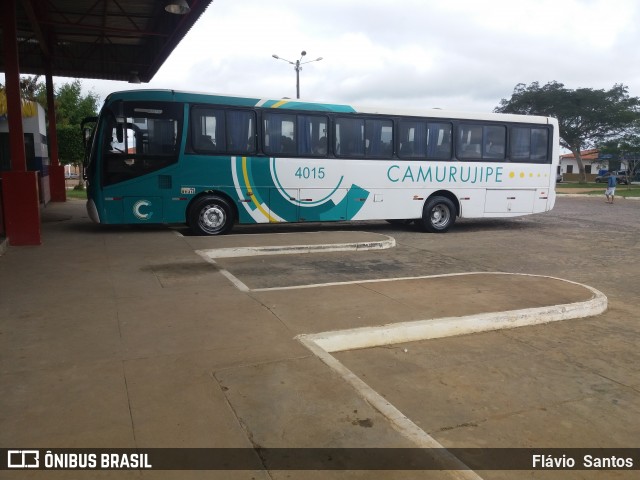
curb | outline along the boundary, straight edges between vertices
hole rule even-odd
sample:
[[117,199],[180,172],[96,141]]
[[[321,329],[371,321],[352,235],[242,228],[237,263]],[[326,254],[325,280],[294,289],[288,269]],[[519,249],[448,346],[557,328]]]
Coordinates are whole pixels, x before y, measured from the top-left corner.
[[397,323],[374,327],[366,327],[304,335],[297,337],[308,339],[327,352],[334,352],[431,339],[542,324],[556,321],[594,316],[607,310],[607,297],[601,292],[589,286],[559,278],[539,275],[501,273],[503,272],[470,272],[462,275],[468,275],[492,273],[502,275],[518,275],[557,280],[581,286],[592,292],[592,298],[586,301],[557,305],[499,312],[495,312],[456,317],[450,317]]
[[198,255],[212,259],[267,255],[277,255],[327,252],[357,251],[378,250],[392,248],[396,246],[396,242],[394,238],[387,236],[385,240],[379,241],[330,244],[306,245],[274,246],[246,247],[241,247],[195,250]]
[[[543,307],[418,321],[319,333],[298,335],[296,338],[307,348],[346,382],[353,387],[362,398],[385,417],[393,428],[419,448],[437,449],[450,477],[461,480],[482,480],[482,477],[450,453],[446,448],[355,374],[330,353],[333,352],[437,338],[547,323],[555,321],[585,317],[599,314],[607,310],[607,298],[602,292],[583,284],[549,276],[493,272],[494,274],[519,275],[558,280],[581,286],[592,292],[592,298],[586,301]],[[491,272],[472,272],[468,274],[493,273]]]

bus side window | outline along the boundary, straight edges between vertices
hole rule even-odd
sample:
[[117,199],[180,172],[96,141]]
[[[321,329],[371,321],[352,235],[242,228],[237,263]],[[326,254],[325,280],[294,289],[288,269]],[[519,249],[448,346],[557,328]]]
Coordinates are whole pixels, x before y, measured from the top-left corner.
[[531,159],[539,163],[547,163],[548,159],[548,130],[541,128],[532,128],[531,137]]
[[227,151],[231,153],[248,154],[256,152],[255,143],[255,127],[256,121],[254,112],[245,110],[226,110],[226,129]]
[[510,134],[510,155],[512,161],[543,163],[548,163],[548,130],[544,128],[516,127],[512,127]]
[[516,127],[511,128],[510,142],[511,148],[510,155],[512,161],[528,161],[530,154],[530,147],[531,133],[530,128]]
[[502,126],[461,125],[459,129],[459,134],[457,150],[458,157],[462,159],[482,159],[501,160],[505,158],[506,131],[506,127]]
[[482,137],[482,126],[476,125],[461,125],[459,128],[459,132],[457,150],[458,157],[462,159],[478,159],[482,157],[481,147]]
[[327,152],[327,139],[326,132],[328,121],[327,116],[300,114],[297,117],[297,154],[303,156],[324,156]]
[[350,118],[337,118],[335,124],[334,144],[336,155],[343,157],[364,157],[365,141],[364,137],[365,123],[364,119]]
[[483,129],[483,158],[496,160],[500,159],[504,159],[505,155],[506,131],[506,127],[502,126],[485,126]]
[[365,124],[366,150],[366,155],[369,157],[376,157],[381,158],[390,157],[392,153],[393,122],[390,120],[367,119]]
[[197,107],[193,107],[191,117],[191,141],[193,150],[199,153],[211,153],[224,151],[226,148],[224,110]]
[[451,124],[445,123],[427,123],[427,158],[430,159],[449,160],[451,156]]
[[264,135],[263,144],[265,153],[272,155],[283,155],[288,156],[296,154],[296,146],[295,115],[291,114],[271,113],[270,112],[263,115],[263,129]]
[[401,120],[399,123],[399,147],[398,152],[399,158],[406,159],[424,159],[426,150],[427,140],[427,125],[425,121],[411,120]]

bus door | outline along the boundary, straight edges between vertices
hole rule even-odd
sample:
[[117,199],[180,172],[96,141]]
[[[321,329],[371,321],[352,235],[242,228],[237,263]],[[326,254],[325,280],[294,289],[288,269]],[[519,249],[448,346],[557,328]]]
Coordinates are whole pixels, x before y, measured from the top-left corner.
[[104,199],[105,223],[160,223],[175,220],[165,218],[163,203],[172,197],[173,177],[179,156],[179,141],[181,137],[181,105],[157,102],[118,103],[115,107],[116,112],[108,118],[103,141],[102,194]]

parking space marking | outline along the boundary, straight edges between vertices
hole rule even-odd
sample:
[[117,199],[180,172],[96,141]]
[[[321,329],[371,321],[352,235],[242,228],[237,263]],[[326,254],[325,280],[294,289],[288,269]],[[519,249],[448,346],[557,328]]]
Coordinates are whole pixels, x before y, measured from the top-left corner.
[[219,258],[230,258],[251,256],[268,255],[300,254],[313,253],[356,251],[380,250],[396,247],[396,242],[393,237],[385,236],[387,239],[380,241],[358,242],[310,245],[308,244],[297,245],[257,246],[207,249],[203,249],[195,251],[201,256],[212,259]]
[[307,335],[297,337],[307,348],[355,389],[358,394],[370,405],[381,413],[389,421],[393,428],[406,438],[411,441],[419,448],[437,449],[443,464],[448,466],[449,470],[443,470],[452,478],[458,480],[482,480],[482,478],[456,457],[448,452],[445,447],[419,427],[394,406],[328,352],[321,347]]
[[475,472],[471,470],[452,454],[448,454],[446,448],[407,417],[381,395],[362,380],[330,353],[334,352],[402,343],[540,324],[601,314],[607,309],[607,297],[601,292],[587,285],[553,277],[523,274],[513,274],[558,280],[584,287],[592,293],[592,298],[581,302],[500,312],[408,322],[402,322],[375,327],[367,327],[301,335],[296,338],[324,363],[350,384],[363,399],[382,414],[398,432],[421,448],[436,448],[441,450],[446,457],[442,459],[453,469],[448,472],[454,478],[469,480],[483,480]]
[[243,292],[248,292],[252,290],[249,287],[236,277],[227,270],[222,268],[219,268],[217,264],[214,259],[207,255],[200,254],[200,251],[196,251],[205,261],[211,264],[216,266],[218,268],[218,272],[224,276],[239,290]]
[[466,274],[441,275],[421,278],[435,278],[445,276],[478,275],[507,275],[543,278],[579,286],[591,292],[592,296],[589,300],[571,303],[498,312],[484,313],[458,317],[438,318],[407,322],[401,322],[380,326],[355,328],[311,334],[306,337],[328,352],[334,352],[438,338],[534,325],[563,320],[588,317],[603,313],[607,308],[607,297],[598,290],[586,285],[555,277],[528,274],[496,272],[471,272]]
[[[596,289],[584,284],[550,276],[502,272],[472,272],[419,276],[361,280],[251,289],[227,270],[219,269],[221,273],[243,292],[264,292],[329,287],[333,286],[413,280],[470,275],[513,275],[544,278],[580,286],[591,292],[592,296],[589,300],[572,303],[507,311],[486,313],[455,317],[437,318],[375,326],[298,335],[297,339],[324,363],[354,388],[358,395],[382,414],[399,433],[420,448],[438,449],[442,454],[442,461],[451,467],[447,472],[451,478],[462,480],[483,480],[480,476],[453,455],[441,444],[417,425],[381,395],[362,380],[330,353],[335,352],[403,343],[534,325],[598,315],[607,310],[607,297]],[[340,251],[346,250],[302,246],[260,248],[256,247],[210,250],[195,251],[209,263],[217,265],[214,258],[229,258],[237,256]],[[359,250],[372,249],[365,246]]]
[[[379,250],[393,248],[396,246],[395,238],[385,235],[381,235],[387,238],[381,241],[357,242],[330,244],[304,245],[289,245],[254,247],[239,247],[195,250],[195,253],[202,257],[207,262],[219,268],[220,273],[224,276],[235,286],[241,291],[246,292],[252,292],[293,288],[309,288],[316,285],[307,286],[279,287],[263,289],[252,289],[227,270],[219,267],[215,260],[217,258],[231,258],[251,256],[266,255],[300,254],[334,252]],[[315,232],[305,232],[308,233],[317,233]],[[279,235],[286,235],[282,233]]]

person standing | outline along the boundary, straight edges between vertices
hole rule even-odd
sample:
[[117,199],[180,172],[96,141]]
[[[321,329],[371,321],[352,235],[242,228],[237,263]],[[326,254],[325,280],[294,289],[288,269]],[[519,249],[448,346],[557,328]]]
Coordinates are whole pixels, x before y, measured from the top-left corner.
[[613,204],[614,202],[615,189],[617,184],[617,178],[614,172],[610,172],[610,175],[608,179],[608,184],[607,188],[605,192],[606,200],[607,203],[609,203]]

